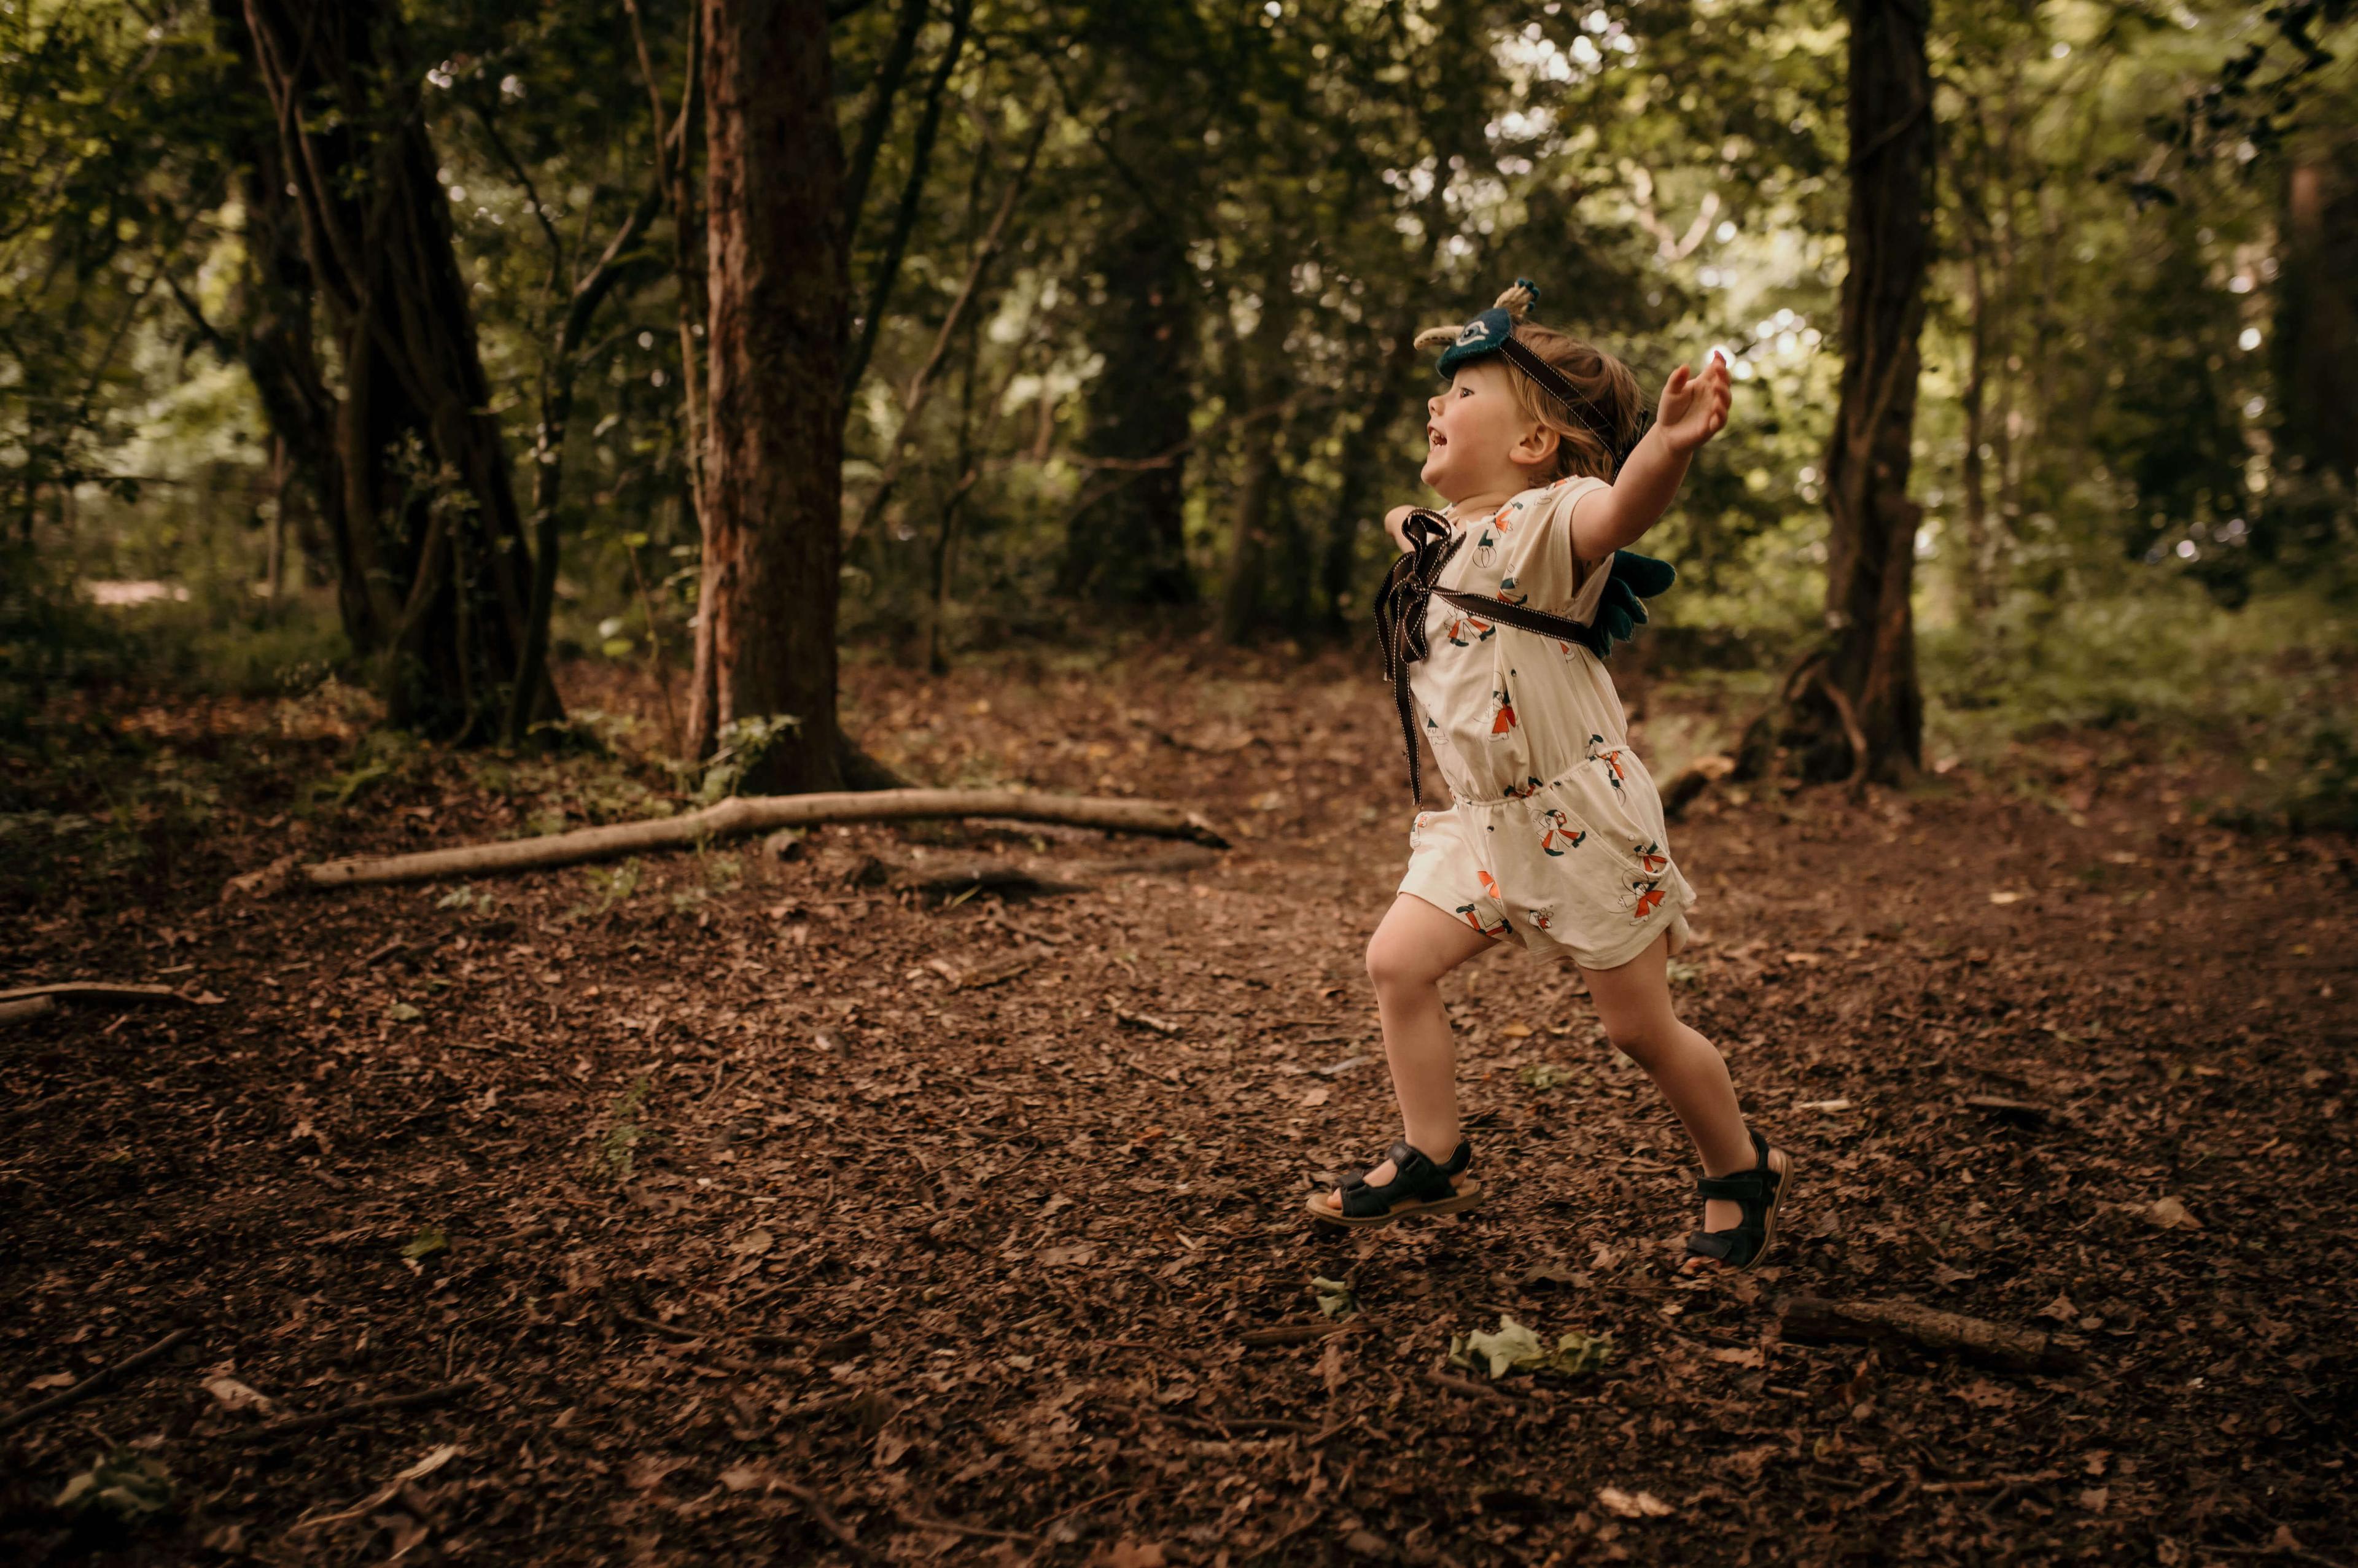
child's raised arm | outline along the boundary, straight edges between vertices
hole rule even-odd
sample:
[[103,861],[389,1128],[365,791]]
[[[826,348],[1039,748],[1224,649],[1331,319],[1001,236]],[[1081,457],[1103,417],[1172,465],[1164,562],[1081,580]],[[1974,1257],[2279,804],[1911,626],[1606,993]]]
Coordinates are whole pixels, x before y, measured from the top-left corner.
[[1731,400],[1729,373],[1725,360],[1714,352],[1704,373],[1697,378],[1682,364],[1672,373],[1660,398],[1656,422],[1621,467],[1612,484],[1582,496],[1574,505],[1570,524],[1574,553],[1581,560],[1598,561],[1636,542],[1660,519],[1676,494],[1693,454],[1725,426]]

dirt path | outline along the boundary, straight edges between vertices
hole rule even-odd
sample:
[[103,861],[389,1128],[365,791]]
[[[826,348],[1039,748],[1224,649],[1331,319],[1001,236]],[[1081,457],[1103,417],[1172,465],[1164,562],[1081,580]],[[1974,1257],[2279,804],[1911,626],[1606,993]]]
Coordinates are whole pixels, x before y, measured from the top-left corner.
[[[854,723],[927,780],[1123,790],[1211,806],[1240,846],[1209,870],[1128,877],[1054,899],[924,898],[869,885],[871,856],[908,866],[992,847],[1074,861],[1166,852],[1085,836],[835,830],[781,864],[750,848],[613,871],[219,906],[216,890],[295,834],[312,853],[518,831],[524,811],[445,760],[414,765],[305,825],[256,784],[142,881],[12,916],[0,986],[85,976],[181,983],[223,1000],[178,1011],[70,1011],[0,1031],[0,1408],[27,1405],[186,1325],[191,1342],[105,1391],[0,1436],[0,1559],[125,1561],[735,1561],[1368,1562],[2326,1561],[2346,1556],[2353,1367],[2342,1218],[2353,1173],[2353,876],[2349,845],[2241,838],[2178,820],[2184,781],[2115,738],[2042,744],[2000,785],[1952,776],[1909,798],[1710,799],[1674,832],[1704,939],[1675,971],[1684,1013],[1727,1049],[1748,1108],[1802,1162],[1779,1264],[1738,1283],[1677,1281],[1675,1243],[1697,1217],[1676,1125],[1600,1039],[1575,981],[1505,953],[1449,985],[1479,1158],[1500,1198],[1476,1216],[1368,1236],[1311,1234],[1301,1197],[1396,1134],[1359,951],[1399,871],[1406,811],[1380,691],[1337,665],[1212,677],[1177,659],[1090,675],[974,671],[936,685],[860,672]],[[2071,1336],[2088,1365],[2071,1377],[2008,1375],[1906,1351],[1780,1344],[1772,1303],[1786,1293],[1911,1300]],[[1610,1335],[1606,1373],[1574,1381],[1446,1372],[1449,1341],[1508,1315],[1554,1337]],[[169,1477],[171,1509],[117,1535],[68,1525],[48,1499],[114,1445]],[[1313,1277],[1346,1281],[1358,1310],[1333,1338],[1256,1345],[1253,1330],[1322,1325]],[[222,712],[187,717],[174,744],[196,760],[259,746]],[[440,1400],[257,1439],[264,1422],[435,1390]],[[1970,1094],[2047,1107],[2038,1126],[1967,1107]]]

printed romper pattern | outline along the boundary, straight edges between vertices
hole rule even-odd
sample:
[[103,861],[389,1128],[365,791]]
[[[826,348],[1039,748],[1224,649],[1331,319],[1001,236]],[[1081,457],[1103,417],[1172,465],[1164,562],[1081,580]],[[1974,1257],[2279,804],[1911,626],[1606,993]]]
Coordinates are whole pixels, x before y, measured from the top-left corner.
[[[1427,614],[1428,656],[1410,665],[1411,686],[1428,741],[1456,804],[1419,813],[1411,835],[1411,859],[1398,891],[1422,899],[1495,939],[1518,938],[1532,952],[1602,969],[1629,962],[1667,930],[1673,954],[1689,940],[1686,913],[1696,895],[1670,856],[1662,807],[1653,779],[1628,743],[1626,718],[1604,663],[1585,646],[1478,619],[1434,596]],[[1572,506],[1603,481],[1577,477],[1519,494],[1492,515],[1464,520],[1465,539],[1439,586],[1530,604],[1582,621],[1593,618],[1608,576],[1605,563],[1580,563],[1572,553]]]

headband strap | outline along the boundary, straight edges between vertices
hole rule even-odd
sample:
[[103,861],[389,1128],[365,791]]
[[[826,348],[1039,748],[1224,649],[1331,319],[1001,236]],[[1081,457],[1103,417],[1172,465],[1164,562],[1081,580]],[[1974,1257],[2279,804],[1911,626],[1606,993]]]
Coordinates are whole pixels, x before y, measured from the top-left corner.
[[1649,422],[1641,418],[1638,432],[1625,444],[1612,432],[1602,410],[1591,400],[1579,394],[1567,377],[1509,331],[1497,348],[1505,358],[1565,406],[1574,417],[1594,433],[1612,456],[1617,470],[1625,462]]

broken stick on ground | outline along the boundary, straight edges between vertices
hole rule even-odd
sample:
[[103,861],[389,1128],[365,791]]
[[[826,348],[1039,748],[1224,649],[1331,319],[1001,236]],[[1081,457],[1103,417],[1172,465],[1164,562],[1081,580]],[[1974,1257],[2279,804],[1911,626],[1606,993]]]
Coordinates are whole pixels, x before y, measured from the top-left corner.
[[1974,1361],[2009,1371],[2066,1372],[2080,1364],[2079,1354],[2045,1331],[2025,1329],[1905,1302],[1840,1302],[1796,1296],[1782,1305],[1782,1333],[1794,1341],[1861,1340],[1909,1344],[1920,1348],[1958,1354]]
[[441,881],[583,863],[656,850],[686,849],[719,839],[817,824],[986,816],[1063,824],[1108,831],[1187,839],[1219,849],[1228,843],[1200,814],[1153,801],[1055,795],[1020,790],[904,790],[735,798],[675,816],[621,823],[525,839],[514,839],[396,856],[343,859],[300,867],[288,856],[264,870],[231,879],[222,895],[267,896],[297,882],[324,888]]

